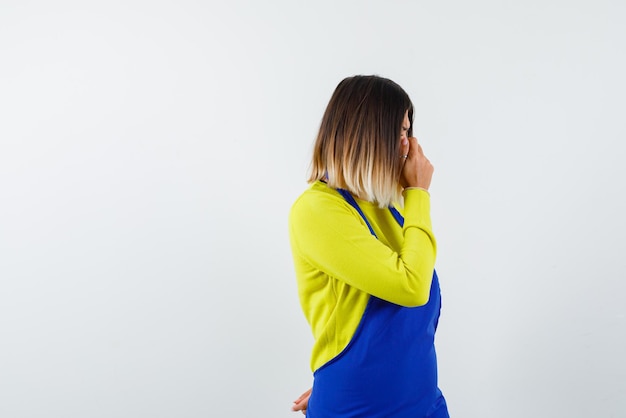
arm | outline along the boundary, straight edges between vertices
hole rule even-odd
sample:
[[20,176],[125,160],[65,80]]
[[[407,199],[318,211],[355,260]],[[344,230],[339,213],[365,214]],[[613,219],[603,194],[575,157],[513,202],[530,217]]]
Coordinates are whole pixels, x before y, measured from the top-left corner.
[[290,217],[290,234],[294,250],[313,268],[362,291],[393,303],[405,306],[419,306],[428,302],[436,252],[436,242],[431,230],[430,209],[430,197],[426,191],[418,189],[405,190],[405,224],[403,230],[403,241],[401,247],[397,252],[372,236],[360,217],[337,193],[313,193],[302,197],[294,204]]

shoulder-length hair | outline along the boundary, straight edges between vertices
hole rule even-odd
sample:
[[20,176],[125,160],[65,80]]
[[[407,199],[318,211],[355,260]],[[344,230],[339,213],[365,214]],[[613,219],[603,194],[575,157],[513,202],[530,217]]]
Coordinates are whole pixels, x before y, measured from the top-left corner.
[[330,187],[346,189],[360,198],[377,203],[381,208],[396,203],[400,204],[402,190],[399,181],[403,163],[400,154],[400,141],[404,116],[407,112],[410,124],[408,135],[412,136],[413,106],[407,93],[396,83],[388,79],[377,76],[367,76],[359,75],[346,78],[338,84],[326,108],[314,147],[309,182],[324,180]]

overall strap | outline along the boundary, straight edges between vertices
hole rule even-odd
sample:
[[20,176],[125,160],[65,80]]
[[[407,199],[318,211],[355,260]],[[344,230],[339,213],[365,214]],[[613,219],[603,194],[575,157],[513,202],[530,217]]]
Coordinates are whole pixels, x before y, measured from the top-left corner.
[[404,223],[404,219],[403,217],[395,207],[391,206],[389,206],[389,209],[392,214],[400,226],[403,227]]
[[[354,207],[363,219],[368,227],[371,233],[375,237],[377,237],[372,227],[363,212],[354,198],[351,193],[344,189],[336,189],[344,198],[350,205]],[[398,223],[402,227],[404,223],[404,219],[400,213],[393,206],[389,206],[388,210],[389,209],[394,218]]]

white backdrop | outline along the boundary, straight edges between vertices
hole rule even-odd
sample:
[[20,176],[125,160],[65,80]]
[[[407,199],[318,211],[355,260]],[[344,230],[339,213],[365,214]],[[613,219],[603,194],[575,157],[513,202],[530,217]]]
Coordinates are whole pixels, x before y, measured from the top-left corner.
[[626,114],[626,5],[620,1],[357,1],[55,1],[4,1],[0,10],[0,417],[292,417],[290,402],[310,385],[309,355],[312,339],[298,304],[287,233],[287,213],[292,202],[304,189],[311,147],[327,101],[339,80],[353,74],[377,74],[393,79],[405,88],[416,105],[415,131],[436,169],[431,191],[434,225],[439,244],[437,268],[442,283],[443,309],[437,341],[441,384],[454,418],[626,417],[625,197]]

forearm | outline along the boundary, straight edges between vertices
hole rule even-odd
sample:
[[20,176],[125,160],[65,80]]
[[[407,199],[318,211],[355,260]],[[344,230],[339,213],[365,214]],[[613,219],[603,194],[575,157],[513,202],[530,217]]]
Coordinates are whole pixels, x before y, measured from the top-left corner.
[[403,263],[407,278],[406,283],[407,288],[406,295],[410,300],[404,301],[403,305],[413,305],[418,306],[427,303],[430,292],[430,286],[436,258],[436,241],[432,229],[432,224],[430,214],[430,196],[426,190],[418,188],[411,188],[404,191],[405,204],[404,209],[405,222],[403,228],[404,239],[400,253],[400,259]]

